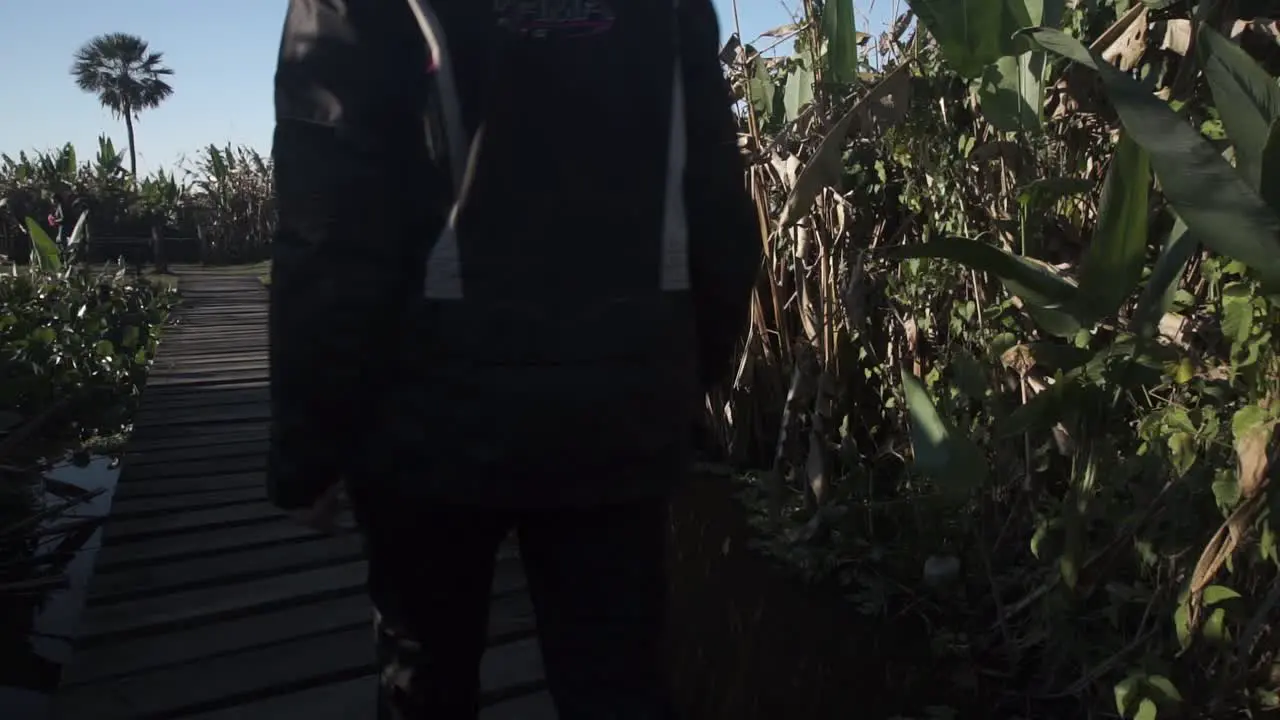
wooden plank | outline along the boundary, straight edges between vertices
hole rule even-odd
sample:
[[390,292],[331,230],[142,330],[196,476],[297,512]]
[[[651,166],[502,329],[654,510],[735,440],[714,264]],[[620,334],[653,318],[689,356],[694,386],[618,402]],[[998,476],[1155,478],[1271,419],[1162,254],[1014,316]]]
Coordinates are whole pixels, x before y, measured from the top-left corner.
[[133,635],[170,631],[181,626],[240,616],[252,611],[265,611],[310,598],[317,599],[363,592],[366,578],[366,564],[360,561],[295,572],[291,572],[256,580],[176,593],[119,604],[95,606],[86,609],[82,622],[82,643],[89,644]]
[[269,423],[264,420],[249,420],[217,424],[181,424],[169,426],[161,425],[150,426],[136,430],[140,445],[152,443],[158,440],[172,440],[183,438],[189,441],[193,438],[198,438],[216,434],[222,435],[231,434],[246,436],[266,437],[269,430]]
[[525,695],[491,705],[481,710],[478,720],[557,720],[558,716],[554,703],[550,694],[544,690],[530,695]]
[[172,366],[181,365],[183,370],[201,370],[227,366],[234,366],[266,364],[269,359],[268,353],[264,352],[251,353],[242,351],[239,347],[232,345],[219,352],[208,354],[187,354],[179,352],[177,357],[181,362],[171,360],[167,355],[164,363],[157,362],[157,366],[163,365]]
[[196,406],[254,403],[270,403],[270,387],[264,387],[219,389],[212,392],[198,392],[175,395],[146,397],[145,408],[150,411],[174,408],[185,408]]
[[363,545],[361,538],[354,533],[335,536],[318,536],[300,541],[197,559],[180,559],[162,563],[143,565],[100,574],[89,587],[88,604],[93,605],[108,604],[218,584],[226,584],[267,575],[337,563],[358,561],[362,559]]
[[297,604],[267,612],[178,630],[171,633],[141,637],[77,649],[70,666],[64,672],[63,687],[69,687],[225,654],[314,634],[364,627],[372,642],[372,611],[367,594],[355,594]]
[[249,502],[266,500],[266,490],[264,486],[256,484],[251,486],[227,489],[217,489],[212,491],[129,498],[113,500],[110,510],[111,523],[123,519],[145,517],[179,511],[220,507]]
[[264,437],[247,440],[234,440],[230,442],[212,443],[194,447],[158,447],[154,449],[138,450],[127,449],[122,459],[125,467],[135,470],[142,466],[179,462],[190,459],[195,455],[204,460],[219,458],[265,456],[269,448],[268,440]]
[[114,493],[113,502],[163,496],[178,496],[190,493],[202,493],[251,487],[265,487],[265,472],[233,473],[222,475],[197,476],[175,479],[164,479],[146,480],[130,478],[127,467]]
[[264,331],[237,335],[221,333],[199,339],[197,335],[169,340],[171,344],[167,346],[164,356],[169,359],[189,357],[230,357],[241,351],[257,355],[269,352],[269,341]]
[[[187,720],[279,720],[283,718],[305,718],[309,720],[372,720],[376,713],[377,685],[376,675],[370,675],[358,678],[207,713],[187,716]],[[558,716],[550,695],[545,690],[483,707],[479,714],[479,720],[556,720]]]
[[162,375],[149,378],[147,382],[148,386],[162,387],[183,387],[196,386],[211,387],[229,383],[265,379],[269,368],[265,365],[234,369],[224,368],[211,372],[201,373]]
[[256,701],[196,715],[187,716],[184,720],[281,720],[285,718],[295,718],[309,720],[374,720],[376,713],[377,691],[377,675],[370,674],[353,679]]
[[104,547],[99,552],[97,563],[97,572],[119,569],[137,564],[181,558],[205,557],[235,550],[241,550],[314,536],[315,532],[300,525],[291,519],[283,519],[273,522],[183,534],[156,543],[126,543]]
[[[142,392],[144,403],[147,399],[162,398],[173,400],[187,396],[192,391],[182,388],[163,388],[146,386]],[[236,382],[222,383],[218,385],[218,391],[236,391],[250,389],[258,389],[269,388],[269,380],[265,377],[257,379]]]
[[127,466],[125,482],[139,480],[170,479],[177,480],[182,478],[226,474],[240,474],[257,471],[265,471],[267,463],[266,451],[256,454],[205,457],[201,456],[198,448],[188,449],[186,460],[175,459],[166,464],[150,464]]
[[[341,597],[298,604],[268,612],[178,630],[171,633],[128,639],[121,642],[89,647],[78,651],[65,675],[64,686],[81,685],[226,654],[244,652],[289,640],[343,630],[364,629],[368,642],[373,642],[371,605],[367,596],[361,593]],[[489,633],[492,642],[507,641],[529,637],[536,627],[532,604],[527,593],[519,592],[499,598],[491,603]]]
[[252,502],[213,508],[191,510],[137,518],[111,521],[107,523],[103,539],[104,548],[115,544],[155,541],[164,536],[220,528],[227,528],[266,522],[287,516],[281,510],[266,502]]
[[236,380],[262,378],[268,377],[269,367],[266,361],[256,363],[230,364],[222,366],[199,368],[179,368],[169,369],[158,367],[149,375],[148,384],[154,382],[160,386],[185,384],[206,387],[216,387],[219,383]]
[[202,406],[180,409],[167,408],[156,411],[139,413],[135,421],[135,427],[144,428],[155,426],[169,427],[181,424],[197,424],[239,422],[250,420],[268,420],[271,416],[270,404],[264,402],[246,404]]
[[213,425],[205,428],[203,433],[188,433],[170,437],[157,437],[153,434],[144,433],[135,433],[127,446],[125,455],[126,459],[130,454],[145,453],[163,450],[173,450],[191,448],[213,447],[228,444],[240,444],[248,442],[265,442],[268,438],[268,424],[256,422],[243,424]]
[[[299,639],[243,652],[213,657],[197,662],[171,666],[114,679],[107,683],[76,686],[60,697],[55,710],[55,718],[108,720],[164,717],[202,709],[233,704],[329,680],[344,680],[364,676],[374,670],[374,647],[368,626]],[[490,648],[480,667],[482,692],[491,693],[538,682],[543,676],[540,652],[536,639],[530,638]]]

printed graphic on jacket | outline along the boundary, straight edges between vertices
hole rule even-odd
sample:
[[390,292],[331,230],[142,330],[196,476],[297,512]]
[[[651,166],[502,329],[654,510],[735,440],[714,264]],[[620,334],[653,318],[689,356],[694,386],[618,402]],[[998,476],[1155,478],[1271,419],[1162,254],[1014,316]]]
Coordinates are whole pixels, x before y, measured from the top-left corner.
[[571,39],[597,35],[607,32],[613,27],[616,17],[608,2],[601,0],[494,0],[494,6],[501,28],[528,38],[543,39]]

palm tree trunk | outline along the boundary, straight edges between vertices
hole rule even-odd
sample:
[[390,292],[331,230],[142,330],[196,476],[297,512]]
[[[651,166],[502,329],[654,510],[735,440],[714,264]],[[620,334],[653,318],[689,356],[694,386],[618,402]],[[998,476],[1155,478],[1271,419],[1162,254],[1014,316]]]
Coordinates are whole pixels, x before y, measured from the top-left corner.
[[124,118],[126,123],[130,160],[130,169],[131,175],[136,182],[137,177],[136,156],[134,128],[132,118],[132,108],[126,105],[124,109]]

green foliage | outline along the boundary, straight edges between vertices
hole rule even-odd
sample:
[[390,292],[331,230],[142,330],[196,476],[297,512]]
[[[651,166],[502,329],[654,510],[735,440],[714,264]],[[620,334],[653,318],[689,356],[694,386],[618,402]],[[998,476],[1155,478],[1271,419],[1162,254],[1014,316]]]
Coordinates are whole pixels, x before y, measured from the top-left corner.
[[[8,254],[20,262],[26,259],[12,241],[20,235],[36,239],[24,221],[28,216],[40,223],[55,195],[61,195],[68,223],[74,219],[80,230],[64,254],[75,260],[88,255],[93,237],[149,238],[153,227],[164,230],[164,235],[204,239],[204,260],[215,262],[256,261],[264,258],[275,227],[275,203],[271,187],[271,169],[269,159],[247,148],[209,146],[177,172],[159,171],[135,181],[123,167],[123,157],[109,138],[101,137],[95,158],[78,164],[76,150],[69,144],[54,152],[0,156],[0,195],[10,212],[0,209],[0,239],[9,238]],[[37,246],[33,264],[46,255]]]
[[1149,153],[1151,165],[1167,199],[1199,241],[1214,250],[1242,261],[1272,286],[1280,288],[1280,217],[1267,205],[1244,177],[1222,157],[1209,141],[1198,133],[1165,103],[1150,93],[1149,89],[1108,63],[1074,39],[1058,31],[1040,28],[1027,33],[1042,47],[1098,71],[1125,128],[1134,141]]
[[858,48],[859,44],[856,29],[852,0],[827,0],[824,4],[821,27],[826,46],[826,68],[828,73],[827,80],[834,83],[847,83],[856,81],[861,67]]
[[[817,117],[795,113],[755,128],[753,187],[769,189],[760,211],[771,219],[766,281],[736,387],[721,422],[732,452],[767,470],[751,488],[766,550],[815,580],[840,585],[856,610],[878,617],[924,612],[937,636],[966,637],[964,659],[935,647],[919,672],[934,677],[945,663],[975,663],[1008,680],[989,696],[957,679],[951,705],[999,718],[999,696],[1027,699],[1009,714],[1058,717],[1052,698],[1077,697],[1073,715],[1117,713],[1124,718],[1233,717],[1280,707],[1264,632],[1280,561],[1273,518],[1280,494],[1271,481],[1280,471],[1280,159],[1276,58],[1266,37],[1253,44],[1223,35],[1178,4],[968,5],[920,1],[916,35],[901,43],[899,28],[881,37],[878,69],[837,87],[813,87]],[[795,58],[768,61],[778,93],[800,95],[802,47]],[[1186,29],[1199,41],[1187,58],[1156,31],[1166,27]],[[957,589],[932,579],[941,566],[960,568]],[[1126,55],[1125,71],[1103,59]]]
[[111,434],[118,431],[129,416],[158,342],[160,328],[174,300],[172,291],[142,279],[127,282],[122,272],[97,273],[78,266],[61,275],[35,271],[0,276],[0,409],[30,418],[58,402],[65,402],[84,429]]

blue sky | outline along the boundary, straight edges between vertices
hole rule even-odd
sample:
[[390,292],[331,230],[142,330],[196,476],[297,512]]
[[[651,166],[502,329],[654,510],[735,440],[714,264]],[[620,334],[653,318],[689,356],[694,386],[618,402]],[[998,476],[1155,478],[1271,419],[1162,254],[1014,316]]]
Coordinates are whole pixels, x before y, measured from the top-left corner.
[[[159,109],[146,112],[136,125],[140,172],[173,168],[184,154],[193,154],[209,143],[245,144],[268,152],[272,127],[272,74],[286,2],[282,0],[223,0],[200,2],[192,0],[3,0],[0,4],[0,64],[11,77],[0,119],[0,153],[16,154],[19,150],[50,149],[71,141],[84,157],[96,151],[96,138],[105,132],[122,149],[126,146],[123,124],[101,109],[95,98],[78,90],[68,74],[73,53],[86,39],[105,32],[126,32],[144,37],[153,49],[164,52],[166,62],[174,71],[175,94]],[[745,39],[790,20],[787,7],[799,7],[799,0],[738,0],[738,16]],[[860,21],[868,14],[875,25],[889,12],[872,6],[870,0],[855,0]],[[726,38],[734,26],[731,0],[715,0]],[[886,8],[891,0],[874,0]]]

